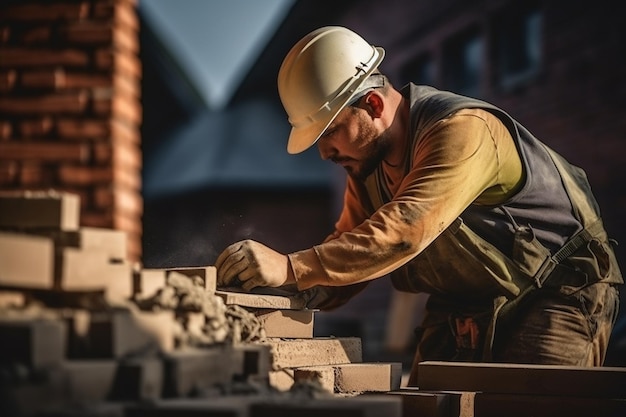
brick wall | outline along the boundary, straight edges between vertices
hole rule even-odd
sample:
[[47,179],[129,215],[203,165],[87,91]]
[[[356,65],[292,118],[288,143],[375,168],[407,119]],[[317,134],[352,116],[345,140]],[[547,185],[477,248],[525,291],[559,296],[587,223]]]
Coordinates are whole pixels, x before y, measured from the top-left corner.
[[41,1],[24,0],[17,2],[3,2],[0,6],[0,190],[61,190],[77,193],[81,199],[81,224],[85,226],[115,228],[127,232],[129,240],[129,259],[139,260],[141,256],[142,213],[140,136],[139,131],[142,115],[139,83],[142,70],[138,55],[139,48],[138,37],[139,26],[135,0]]

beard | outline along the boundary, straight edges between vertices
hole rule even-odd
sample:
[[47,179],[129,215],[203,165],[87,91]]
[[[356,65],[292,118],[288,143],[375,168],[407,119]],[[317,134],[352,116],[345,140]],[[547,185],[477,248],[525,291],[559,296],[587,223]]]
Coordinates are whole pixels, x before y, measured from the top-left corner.
[[360,163],[356,167],[348,166],[346,168],[347,173],[354,179],[358,181],[364,181],[372,174],[385,158],[391,147],[391,137],[388,131],[383,132],[382,134],[376,137],[373,128],[362,120],[359,124],[358,142],[365,144],[361,149],[363,156]]

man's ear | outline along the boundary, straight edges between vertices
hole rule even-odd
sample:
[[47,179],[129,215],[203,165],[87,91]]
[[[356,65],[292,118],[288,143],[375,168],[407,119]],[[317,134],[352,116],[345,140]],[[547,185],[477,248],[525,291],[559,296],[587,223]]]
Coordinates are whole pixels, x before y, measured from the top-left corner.
[[384,107],[384,100],[382,96],[375,89],[365,96],[363,103],[365,108],[370,114],[373,118],[377,118],[381,117]]

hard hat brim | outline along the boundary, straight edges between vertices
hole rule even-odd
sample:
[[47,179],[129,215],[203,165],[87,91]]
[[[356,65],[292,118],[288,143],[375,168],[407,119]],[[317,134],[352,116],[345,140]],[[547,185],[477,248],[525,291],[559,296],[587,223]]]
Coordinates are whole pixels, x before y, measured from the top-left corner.
[[324,117],[304,126],[296,127],[292,127],[288,140],[287,147],[288,154],[297,154],[302,152],[313,146],[343,108],[351,101],[352,97],[360,91],[360,88],[367,79],[378,67],[382,61],[385,55],[384,49],[380,47],[374,47],[378,54],[378,56],[368,71],[364,73],[360,79],[355,83],[351,93],[346,95],[345,99],[337,106],[336,111],[329,113]]

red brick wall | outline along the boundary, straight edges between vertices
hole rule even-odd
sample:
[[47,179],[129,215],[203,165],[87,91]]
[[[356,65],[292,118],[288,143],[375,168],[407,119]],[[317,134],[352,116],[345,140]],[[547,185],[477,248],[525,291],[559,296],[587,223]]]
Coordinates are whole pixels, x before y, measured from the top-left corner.
[[4,2],[0,7],[0,190],[39,190],[54,189],[77,193],[81,198],[81,226],[113,228],[127,232],[129,239],[129,259],[139,260],[141,256],[142,213],[140,131],[141,116],[140,91],[141,64],[138,58],[138,22],[135,0],[43,1],[24,0],[17,2]]

